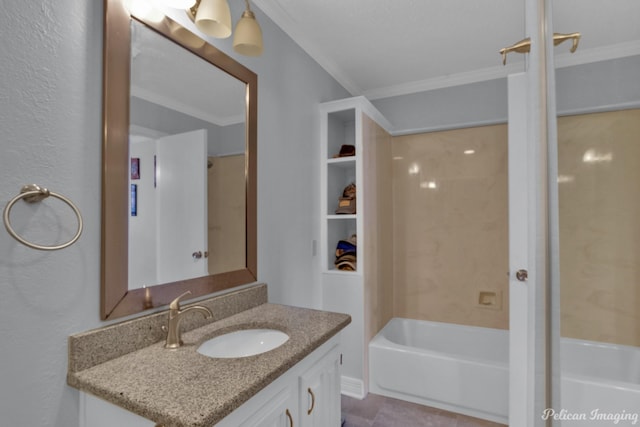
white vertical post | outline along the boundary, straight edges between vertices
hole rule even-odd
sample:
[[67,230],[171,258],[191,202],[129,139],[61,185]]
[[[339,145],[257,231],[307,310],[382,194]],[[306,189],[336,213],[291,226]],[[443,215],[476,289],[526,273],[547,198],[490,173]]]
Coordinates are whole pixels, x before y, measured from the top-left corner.
[[529,396],[533,393],[531,365],[529,318],[532,307],[530,303],[529,288],[526,282],[521,282],[516,279],[515,272],[520,269],[529,269],[529,244],[528,239],[529,213],[527,151],[528,142],[527,127],[527,79],[526,72],[509,76],[508,83],[509,112],[508,135],[509,205],[509,299],[510,339],[509,422],[509,426],[527,426]]
[[[557,209],[554,173],[556,134],[555,102],[551,20],[551,0],[525,0],[525,34],[532,42],[525,73],[509,78],[509,85],[510,253],[510,329],[510,427],[538,427],[550,425],[551,421],[542,419],[543,410],[550,406],[552,366],[558,363],[557,354],[551,340],[552,335],[551,285],[552,274],[550,254],[555,252],[550,243],[555,241],[549,232],[556,230],[557,215],[550,211],[550,206]],[[525,269],[529,272],[526,282],[515,279],[516,271]],[[552,365],[552,348],[555,359]]]

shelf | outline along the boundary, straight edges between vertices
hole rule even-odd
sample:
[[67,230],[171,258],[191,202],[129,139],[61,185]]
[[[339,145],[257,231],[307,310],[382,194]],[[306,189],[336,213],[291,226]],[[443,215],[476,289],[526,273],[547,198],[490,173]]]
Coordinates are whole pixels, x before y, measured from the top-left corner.
[[356,156],[351,156],[347,157],[331,158],[327,159],[327,164],[334,167],[339,167],[350,168],[354,167],[356,160]]
[[350,275],[357,276],[362,274],[358,271],[351,271],[341,270],[333,268],[334,269],[330,269],[323,271],[324,274],[339,275]]
[[325,217],[329,220],[340,220],[355,219],[357,218],[357,214],[330,214]]
[[[351,184],[357,182],[355,162],[351,161],[347,163],[339,163],[340,167],[336,167],[336,164],[328,165],[326,182],[325,186],[326,208],[325,214],[329,216],[334,215],[339,205],[339,201],[343,194],[345,188]],[[338,215],[341,216],[355,218],[355,216],[349,215]],[[351,165],[348,167],[344,167],[344,165]]]
[[[322,199],[323,220],[321,241],[322,259],[322,272],[337,278],[338,281],[361,280],[362,273],[337,269],[334,264],[336,248],[340,240],[347,240],[353,235],[357,235],[362,216],[355,214],[335,214],[345,188],[353,183],[358,186],[358,178],[362,160],[360,137],[360,132],[356,132],[356,118],[360,114],[358,108],[354,105],[337,110],[324,112],[324,129],[322,141],[322,154],[321,167],[323,168]],[[356,150],[355,155],[343,157],[335,157],[344,145],[353,145]]]
[[355,130],[356,112],[356,108],[349,108],[341,111],[328,112],[326,118],[326,140],[324,143],[323,151],[328,163],[341,164],[342,162],[353,163],[353,157],[343,158],[332,157],[340,152],[343,145],[356,145],[356,135]]

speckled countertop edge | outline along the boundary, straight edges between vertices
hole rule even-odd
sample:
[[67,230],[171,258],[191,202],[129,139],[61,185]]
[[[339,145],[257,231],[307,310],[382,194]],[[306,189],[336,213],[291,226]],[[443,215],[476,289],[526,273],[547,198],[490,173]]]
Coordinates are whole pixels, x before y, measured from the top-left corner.
[[[349,324],[351,320],[349,315],[267,303],[182,334],[184,346],[176,350],[166,350],[160,342],[78,372],[68,372],[69,385],[104,399],[155,422],[173,427],[210,427],[229,414]],[[233,330],[264,327],[281,330],[289,335],[290,339],[283,345],[269,352],[249,357],[234,359],[213,359],[199,354],[196,350],[201,343],[213,337]]]

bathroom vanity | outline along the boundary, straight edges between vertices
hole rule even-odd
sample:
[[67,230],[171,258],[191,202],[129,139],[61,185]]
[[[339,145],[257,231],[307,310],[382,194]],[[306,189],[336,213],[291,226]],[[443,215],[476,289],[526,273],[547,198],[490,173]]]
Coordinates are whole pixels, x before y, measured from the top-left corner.
[[[254,284],[257,279],[257,114],[258,75],[194,34],[192,23],[183,13],[159,21],[131,13],[125,0],[104,0],[103,165],[101,319],[109,320],[172,304],[168,310],[69,337],[68,384],[80,390],[80,424],[87,427],[122,426],[206,427],[217,426],[340,426],[340,331],[352,321],[349,315],[267,303],[266,285]],[[233,346],[230,335],[238,331],[265,330],[288,338],[266,352],[239,355],[201,352],[202,345],[224,335],[223,351]],[[203,188],[209,162],[241,152],[243,157],[225,180]],[[209,204],[223,206],[207,189],[229,188],[229,175],[242,177],[235,183],[242,206],[227,200],[225,214],[213,214],[221,209],[208,209]],[[246,288],[180,308],[179,296],[200,297],[252,284]],[[184,142],[187,138],[198,146],[187,156]],[[199,173],[195,179],[186,178],[185,170]],[[184,175],[186,183],[176,182],[177,175]],[[173,219],[175,210],[185,214]],[[179,165],[174,151],[181,153]],[[189,197],[181,197],[189,187]],[[159,171],[180,170],[174,174]]]
[[[257,286],[200,302],[214,313],[214,318],[206,321],[195,314],[184,321],[182,338],[184,345],[176,349],[165,349],[162,332],[156,333],[168,316],[165,311],[70,337],[68,384],[82,391],[80,408],[81,426],[94,427],[124,425],[132,427],[162,425],[166,427],[257,426],[340,426],[340,331],[352,321],[348,315],[266,303],[266,285]],[[211,339],[235,331],[260,328],[282,331],[290,337],[287,341],[270,351],[245,357],[212,358],[198,352],[199,345]]]

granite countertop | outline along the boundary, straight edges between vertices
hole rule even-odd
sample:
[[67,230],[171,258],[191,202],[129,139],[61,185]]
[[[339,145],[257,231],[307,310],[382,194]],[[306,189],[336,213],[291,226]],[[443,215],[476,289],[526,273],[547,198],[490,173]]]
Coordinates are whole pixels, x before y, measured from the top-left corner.
[[[211,427],[273,381],[350,323],[351,319],[349,315],[295,307],[266,303],[181,334],[185,345],[175,350],[165,350],[163,341],[82,370],[68,372],[69,385],[104,399],[132,412],[168,427]],[[213,337],[236,329],[269,328],[280,330],[288,334],[291,338],[281,346],[268,352],[244,358],[226,359],[215,359],[199,354],[196,350],[201,343]]]

